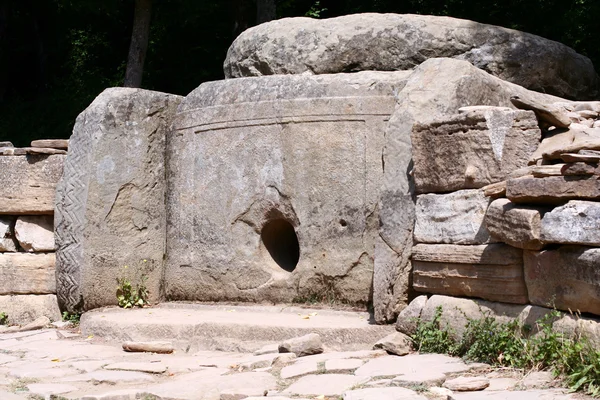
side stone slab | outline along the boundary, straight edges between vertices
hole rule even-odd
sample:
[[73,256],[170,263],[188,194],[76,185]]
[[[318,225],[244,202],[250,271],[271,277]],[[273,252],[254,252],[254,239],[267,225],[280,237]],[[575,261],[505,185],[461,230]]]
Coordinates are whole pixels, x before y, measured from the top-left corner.
[[64,155],[24,155],[22,156],[4,156],[0,157],[0,196],[0,214],[19,215],[30,214],[53,214],[56,186],[63,172]]
[[115,88],[105,90],[77,119],[71,139],[64,174],[57,188],[55,223],[57,247],[57,285],[59,305],[63,309],[74,313],[116,303],[117,278],[127,278],[135,285],[144,280],[152,301],[160,299],[165,246],[165,171],[164,167],[165,135],[181,97],[167,94],[136,89]]

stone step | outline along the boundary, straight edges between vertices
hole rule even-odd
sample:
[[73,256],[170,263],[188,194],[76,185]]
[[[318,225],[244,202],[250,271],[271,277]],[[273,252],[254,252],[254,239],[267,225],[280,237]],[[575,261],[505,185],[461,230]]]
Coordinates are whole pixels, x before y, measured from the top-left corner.
[[284,305],[270,306],[236,306],[178,303],[164,303],[158,306],[140,309],[105,308],[91,311],[84,314],[81,319],[81,334],[121,341],[141,341],[168,340],[172,341],[177,351],[219,350],[224,351],[253,352],[268,344],[276,344],[287,339],[313,333],[320,334],[325,349],[332,351],[370,350],[377,341],[395,331],[394,326],[374,325],[368,312],[359,312],[311,309]]

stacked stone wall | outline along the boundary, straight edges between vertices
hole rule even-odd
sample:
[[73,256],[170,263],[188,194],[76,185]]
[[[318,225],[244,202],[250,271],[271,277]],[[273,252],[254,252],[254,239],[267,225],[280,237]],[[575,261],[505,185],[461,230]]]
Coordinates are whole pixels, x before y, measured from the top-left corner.
[[[412,132],[415,185],[418,196],[414,239],[418,244],[413,249],[413,287],[417,292],[468,297],[514,304],[527,304],[600,315],[600,177],[598,166],[600,159],[600,102],[538,104],[513,97],[512,103],[529,111],[484,107],[467,107],[460,114],[428,123],[415,125]],[[444,141],[451,141],[453,149],[445,151]]]
[[59,320],[60,316],[56,299],[55,260],[55,247],[53,223],[55,188],[62,174],[64,161],[68,146],[68,140],[41,140],[32,142],[31,147],[23,148],[15,148],[9,141],[0,143],[0,232],[0,311],[7,314],[9,323],[14,324],[28,323],[41,316],[46,316],[51,320]]

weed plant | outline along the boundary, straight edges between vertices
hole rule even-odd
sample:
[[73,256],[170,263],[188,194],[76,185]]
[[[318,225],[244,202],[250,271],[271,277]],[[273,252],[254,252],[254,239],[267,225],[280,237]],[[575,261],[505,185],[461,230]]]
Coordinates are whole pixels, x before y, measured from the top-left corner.
[[416,332],[412,337],[415,348],[424,353],[442,353],[462,357],[466,360],[474,362],[483,362],[496,366],[510,367],[527,370],[552,370],[556,376],[562,377],[571,391],[581,391],[594,397],[600,397],[600,351],[595,349],[587,338],[575,334],[570,335],[553,329],[553,321],[561,317],[561,313],[555,310],[536,322],[535,331],[518,321],[500,322],[489,314],[480,319],[468,319],[464,334],[460,340],[455,339],[457,335],[450,329],[441,326],[442,307],[437,307],[432,320],[427,322],[418,321]]

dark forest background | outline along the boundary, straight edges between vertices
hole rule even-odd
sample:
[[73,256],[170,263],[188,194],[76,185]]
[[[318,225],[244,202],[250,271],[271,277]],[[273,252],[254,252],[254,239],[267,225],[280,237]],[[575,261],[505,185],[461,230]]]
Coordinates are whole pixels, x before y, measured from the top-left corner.
[[105,88],[124,85],[135,17],[140,22],[140,5],[151,6],[151,14],[146,9],[146,16],[151,18],[141,87],[154,90],[184,95],[205,81],[223,79],[222,65],[229,45],[240,32],[260,21],[293,16],[324,18],[363,12],[413,13],[452,16],[522,30],[564,43],[592,59],[597,68],[600,64],[600,0],[327,0],[6,0],[0,0],[0,140],[9,140],[19,146],[27,146],[33,138],[68,138],[77,115]]

